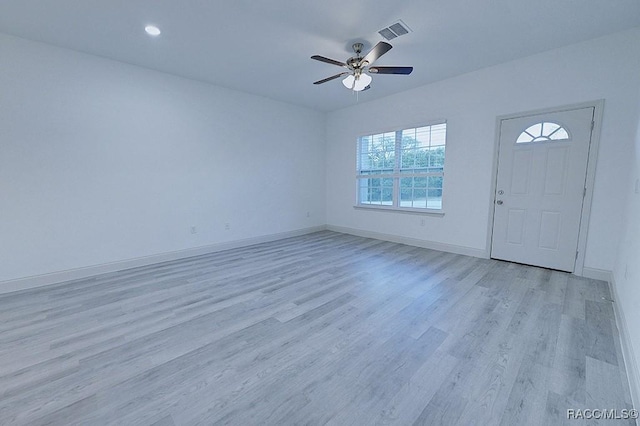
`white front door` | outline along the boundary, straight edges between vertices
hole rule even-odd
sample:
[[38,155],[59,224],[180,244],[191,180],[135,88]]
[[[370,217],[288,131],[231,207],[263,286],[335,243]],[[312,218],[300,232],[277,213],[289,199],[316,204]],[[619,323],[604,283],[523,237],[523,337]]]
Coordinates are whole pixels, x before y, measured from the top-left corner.
[[594,116],[594,107],[576,109],[501,120],[500,127],[498,165],[491,257],[499,259],[565,271],[573,272],[577,255],[577,249],[585,186],[585,182]]

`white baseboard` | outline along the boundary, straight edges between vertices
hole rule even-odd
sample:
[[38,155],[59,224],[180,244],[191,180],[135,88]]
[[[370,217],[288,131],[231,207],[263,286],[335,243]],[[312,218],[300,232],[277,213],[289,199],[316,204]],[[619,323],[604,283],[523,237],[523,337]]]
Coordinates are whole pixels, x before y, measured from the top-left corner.
[[326,230],[326,226],[318,226],[291,231],[232,241],[153,255],[79,268],[0,282],[0,294],[25,290],[68,281],[86,278],[105,273],[115,272],[127,269],[206,254],[288,238]]
[[620,299],[615,281],[614,274],[610,274],[608,281],[612,297],[614,301],[613,305],[620,337],[621,344],[629,385],[633,407],[640,410],[640,373],[639,368],[630,337],[627,323],[624,312],[619,302]]
[[446,252],[481,258],[488,258],[485,250],[430,241],[400,236],[369,231],[352,228],[331,225],[327,225],[326,229],[331,231],[353,235],[398,243],[425,248]]
[[592,279],[609,282],[611,281],[612,272],[610,271],[594,268],[583,267],[582,274],[575,274],[582,276],[586,278]]

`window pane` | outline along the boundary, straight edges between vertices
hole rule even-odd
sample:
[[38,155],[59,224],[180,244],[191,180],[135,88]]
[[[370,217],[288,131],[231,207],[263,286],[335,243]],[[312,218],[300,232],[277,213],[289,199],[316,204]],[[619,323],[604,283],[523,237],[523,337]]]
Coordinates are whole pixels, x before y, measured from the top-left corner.
[[395,138],[394,134],[378,134],[366,136],[359,138],[358,172],[362,173],[366,171],[392,171],[395,166]]
[[558,124],[550,122],[544,122],[543,125],[542,135],[547,136],[547,137],[553,133],[555,131],[561,127]]
[[414,149],[427,148],[429,145],[429,135],[428,131],[425,132],[420,129],[408,129],[402,131],[402,138],[401,149]]
[[516,142],[517,143],[528,143],[532,141],[533,141],[534,138],[532,136],[525,132],[522,132],[518,138]]
[[429,150],[427,149],[421,149],[414,151],[415,161],[415,165],[414,169],[424,169],[428,167],[429,155]]
[[381,198],[381,192],[380,188],[372,187],[370,189],[369,187],[369,192],[368,201],[371,203],[376,204],[380,204]]
[[372,179],[360,179],[358,187],[358,202],[365,204],[371,204],[375,200],[376,196],[380,189],[375,187],[371,183]]
[[567,131],[563,128],[560,128],[550,135],[550,139],[555,140],[564,140],[569,139],[569,136]]
[[395,153],[394,151],[388,152],[390,151],[385,151],[382,162],[384,165],[383,169],[391,171],[394,169],[395,165]]
[[362,178],[358,180],[358,202],[361,204],[384,205],[393,205],[393,178]]
[[526,131],[530,134],[535,137],[538,137],[542,135],[542,123],[538,123],[529,127]]
[[427,208],[427,201],[423,198],[419,198],[421,199],[414,199],[412,207],[417,208]]
[[428,192],[427,207],[429,208],[440,209],[442,208],[442,189],[429,189]]
[[401,178],[400,183],[401,190],[400,207],[404,207],[427,208],[427,189],[428,177],[417,177],[415,178]]
[[403,169],[409,169],[413,168],[415,163],[416,157],[413,151],[414,150],[402,150],[401,153],[401,166],[399,166]]
[[436,148],[432,148],[429,152],[429,167],[444,167],[445,151],[445,147],[438,147]]
[[400,190],[401,194],[400,199],[400,207],[412,207],[413,189],[412,191],[413,185],[413,178],[400,178]]
[[416,128],[415,138],[417,142],[417,148],[429,148],[431,141],[431,127],[427,126],[429,127]]
[[442,123],[442,124],[431,126],[431,142],[430,147],[438,146],[444,146],[446,143],[446,123]]
[[381,200],[383,205],[392,205],[393,197],[392,192],[392,188],[385,187],[383,188],[382,189],[382,198]]
[[428,178],[428,187],[431,188],[437,189],[438,188],[442,188],[443,177],[441,176],[431,176],[429,177]]
[[412,204],[413,197],[411,188],[402,188],[401,191],[400,207],[413,207],[413,202]]
[[415,145],[416,138],[415,135],[415,129],[406,129],[402,131],[402,136],[401,147],[402,149],[413,148]]
[[431,198],[441,198],[442,196],[442,188],[429,188],[428,191],[428,196]]

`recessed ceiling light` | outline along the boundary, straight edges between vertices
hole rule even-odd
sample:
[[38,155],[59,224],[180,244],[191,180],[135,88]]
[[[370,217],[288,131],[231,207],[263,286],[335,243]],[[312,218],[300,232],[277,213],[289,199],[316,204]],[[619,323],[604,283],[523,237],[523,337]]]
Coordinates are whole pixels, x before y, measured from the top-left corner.
[[157,36],[161,34],[161,32],[159,28],[157,26],[153,25],[148,25],[145,27],[145,31],[150,35],[153,36]]

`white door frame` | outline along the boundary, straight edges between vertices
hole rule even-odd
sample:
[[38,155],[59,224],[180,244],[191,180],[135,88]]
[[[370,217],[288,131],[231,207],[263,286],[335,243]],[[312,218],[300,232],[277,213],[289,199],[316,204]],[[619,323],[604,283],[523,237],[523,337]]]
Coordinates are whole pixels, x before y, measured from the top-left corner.
[[573,273],[580,276],[584,276],[584,264],[589,224],[592,202],[598,151],[600,139],[604,100],[600,100],[535,110],[503,115],[496,117],[493,163],[492,168],[492,183],[490,193],[490,208],[488,222],[487,240],[485,254],[490,259],[491,253],[497,184],[497,175],[501,120],[517,118],[540,114],[558,112],[590,107],[594,107],[594,127],[592,131],[589,151],[585,185],[586,192],[583,201],[578,240],[578,252]]

